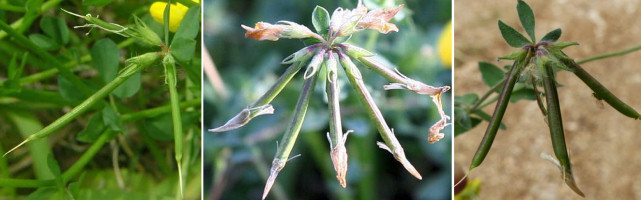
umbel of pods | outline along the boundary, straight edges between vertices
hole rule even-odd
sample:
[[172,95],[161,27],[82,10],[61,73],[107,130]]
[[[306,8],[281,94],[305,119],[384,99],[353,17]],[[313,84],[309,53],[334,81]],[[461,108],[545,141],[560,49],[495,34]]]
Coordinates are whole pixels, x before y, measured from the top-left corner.
[[383,139],[384,143],[378,142],[379,147],[389,151],[410,173],[418,179],[422,179],[421,175],[407,159],[400,143],[385,121],[381,112],[376,105],[372,97],[367,90],[360,72],[351,59],[355,59],[393,83],[384,87],[386,90],[393,89],[406,89],[417,93],[430,95],[438,109],[441,119],[429,129],[429,142],[436,142],[445,135],[439,132],[448,124],[449,117],[443,111],[440,97],[442,93],[450,90],[449,86],[433,87],[407,77],[399,72],[377,62],[371,57],[376,55],[354,45],[342,44],[354,33],[367,29],[373,29],[383,33],[399,31],[396,26],[388,22],[402,9],[403,5],[390,9],[377,9],[370,11],[359,2],[357,8],[351,10],[338,7],[331,16],[324,8],[316,6],[312,15],[312,20],[317,33],[312,32],[309,28],[289,21],[281,21],[277,24],[259,22],[253,27],[241,26],[248,31],[245,36],[260,40],[267,40],[276,41],[281,38],[293,38],[302,39],[313,44],[305,47],[284,59],[281,64],[292,64],[270,89],[261,97],[222,126],[208,130],[212,132],[220,132],[232,130],[243,126],[256,116],[273,113],[274,109],[270,103],[282,90],[306,63],[308,65],[303,75],[305,82],[293,113],[293,120],[289,125],[278,147],[263,194],[263,199],[267,196],[278,174],[285,166],[301,128],[314,85],[319,76],[326,76],[326,90],[330,121],[327,135],[331,150],[330,155],[337,174],[337,178],[342,188],[347,186],[346,176],[348,161],[347,151],[345,147],[347,136],[352,130],[343,133],[342,129],[339,102],[338,71],[339,62],[344,70],[354,90],[365,106],[367,114],[374,123]]
[[[568,186],[580,196],[584,196],[583,192],[579,189],[574,178],[570,160],[565,141],[555,75],[556,71],[563,70],[572,72],[592,89],[596,98],[605,101],[619,112],[634,119],[640,119],[641,115],[632,108],[621,101],[562,51],[566,47],[579,44],[575,42],[557,42],[561,35],[561,29],[557,29],[547,33],[537,44],[534,35],[534,17],[531,9],[524,1],[518,0],[517,9],[521,22],[531,40],[522,35],[513,28],[499,20],[498,25],[503,37],[509,45],[520,49],[498,59],[515,60],[506,78],[498,83],[497,86],[503,85],[495,108],[484,136],[473,158],[469,169],[470,171],[481,164],[489,151],[496,135],[510,98],[514,86],[520,78],[529,81],[532,85],[539,108],[545,117],[549,129],[554,152],[558,162],[552,158],[544,157],[552,160],[561,170],[563,179]],[[544,99],[537,89],[541,84],[544,89]]]

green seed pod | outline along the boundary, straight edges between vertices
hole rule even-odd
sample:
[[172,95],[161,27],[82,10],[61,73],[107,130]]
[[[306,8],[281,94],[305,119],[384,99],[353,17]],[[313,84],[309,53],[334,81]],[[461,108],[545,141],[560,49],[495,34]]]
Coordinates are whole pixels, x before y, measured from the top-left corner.
[[496,106],[492,117],[490,120],[484,136],[474,156],[469,169],[470,171],[481,164],[488,153],[492,145],[494,139],[496,135],[509,102],[514,86],[516,83],[522,68],[529,63],[532,53],[528,52],[527,54],[528,56],[523,59],[519,61],[515,61],[512,66],[510,70],[502,90],[498,98]]
[[547,120],[550,131],[553,148],[556,156],[559,161],[562,168],[562,172],[565,183],[574,191],[581,196],[584,197],[583,193],[577,186],[573,176],[571,164],[565,141],[561,113],[556,86],[553,73],[554,73],[551,63],[546,63],[543,68],[545,76],[543,80],[543,83],[546,94],[546,99],[548,110]]
[[561,57],[560,61],[564,64],[573,69],[574,74],[578,77],[589,87],[593,90],[595,97],[600,100],[604,100],[610,105],[622,114],[623,114],[634,119],[641,119],[641,115],[633,108],[626,104],[617,97],[612,93],[604,86],[597,80],[593,77],[572,59],[562,59]]

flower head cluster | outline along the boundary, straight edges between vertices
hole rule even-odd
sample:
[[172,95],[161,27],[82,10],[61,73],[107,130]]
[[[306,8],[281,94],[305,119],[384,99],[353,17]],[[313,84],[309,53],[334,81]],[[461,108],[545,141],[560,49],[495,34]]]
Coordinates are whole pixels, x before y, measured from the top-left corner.
[[312,15],[312,20],[316,33],[304,26],[293,22],[285,21],[279,21],[276,25],[260,21],[252,27],[241,25],[248,32],[244,35],[260,41],[265,40],[276,41],[282,38],[308,39],[312,44],[288,56],[281,63],[291,65],[272,87],[261,97],[225,124],[208,131],[215,132],[226,131],[241,127],[246,124],[254,117],[265,114],[272,114],[274,110],[270,103],[299,71],[306,66],[303,76],[305,82],[293,114],[293,119],[279,144],[276,155],[273,161],[270,176],[265,187],[263,198],[268,194],[278,174],[285,166],[303,122],[313,87],[319,76],[323,76],[325,81],[325,91],[327,95],[329,115],[329,131],[327,135],[330,146],[330,156],[337,174],[337,178],[342,188],[347,186],[346,176],[348,167],[348,157],[345,145],[348,135],[352,130],[342,131],[339,95],[340,91],[338,75],[339,67],[343,68],[355,93],[362,102],[367,113],[376,126],[385,143],[378,142],[379,147],[389,151],[408,171],[418,179],[422,179],[421,175],[407,159],[403,149],[391,128],[387,124],[381,112],[375,103],[365,84],[355,61],[359,62],[386,78],[392,83],[383,88],[387,89],[406,89],[421,94],[430,95],[438,108],[441,118],[429,131],[429,142],[436,142],[444,136],[440,131],[448,124],[449,118],[442,109],[440,95],[449,90],[449,86],[439,87],[430,86],[410,78],[393,69],[378,62],[374,58],[375,54],[364,49],[350,44],[343,44],[352,34],[367,29],[373,29],[385,34],[399,31],[397,26],[389,22],[404,6],[388,9],[376,9],[370,11],[359,2],[358,6],[352,10],[337,8],[331,16],[324,8],[316,6]]

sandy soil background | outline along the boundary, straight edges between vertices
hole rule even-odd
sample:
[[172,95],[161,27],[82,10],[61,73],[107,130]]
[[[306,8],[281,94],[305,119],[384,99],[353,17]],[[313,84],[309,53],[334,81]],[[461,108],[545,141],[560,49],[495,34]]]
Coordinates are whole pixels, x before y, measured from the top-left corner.
[[[593,98],[591,90],[570,72],[560,72],[556,80],[565,86],[558,89],[567,143],[578,184],[586,195],[586,199],[641,199],[641,121],[631,119],[620,114],[604,102],[602,106]],[[471,177],[482,179],[481,199],[582,199],[563,184],[559,169],[538,155],[543,152],[554,156],[547,127],[535,101],[521,101],[515,104],[510,104],[503,121],[509,129],[499,131],[493,146],[483,164],[472,172]],[[565,52],[576,59],[622,50],[641,44],[641,25],[640,21],[641,1],[615,0],[607,1],[573,0],[535,1],[527,1],[535,12],[537,38],[556,28],[563,28],[563,34],[559,41],[578,41],[581,45],[567,48]],[[501,19],[525,34],[520,25],[516,11],[516,1],[488,0],[484,1],[455,0],[455,94],[475,93],[482,94],[490,88],[483,85],[477,63],[481,61],[492,62],[500,66],[507,65],[508,61],[496,62],[496,58],[513,51],[503,40],[497,26],[497,20]],[[641,107],[641,51],[624,56],[585,63],[584,68],[622,100],[639,111]],[[465,168],[469,165],[487,126],[485,122],[455,139],[455,161]],[[485,110],[490,114],[495,105],[490,105]]]

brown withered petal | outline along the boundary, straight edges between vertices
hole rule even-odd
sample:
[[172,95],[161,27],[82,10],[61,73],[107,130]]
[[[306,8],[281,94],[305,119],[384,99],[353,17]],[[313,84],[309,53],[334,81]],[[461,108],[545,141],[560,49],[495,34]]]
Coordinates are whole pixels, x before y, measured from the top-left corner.
[[406,76],[400,72],[396,68],[394,71],[396,75],[402,83],[391,83],[387,85],[383,85],[385,90],[400,89],[406,89],[414,92],[420,94],[424,94],[431,95],[440,94],[449,90],[450,88],[449,86],[437,87],[427,85],[419,81],[414,80]]
[[369,12],[359,21],[357,27],[363,29],[373,29],[385,34],[391,32],[398,32],[397,26],[388,22],[404,7],[403,3],[396,8],[380,9],[376,9]]
[[243,25],[240,26],[245,29],[247,31],[245,35],[245,37],[250,37],[257,40],[261,41],[264,40],[276,41],[281,37],[281,33],[286,30],[285,29],[282,25],[274,25],[269,23],[263,22],[259,22],[255,24],[254,28],[253,28]]
[[[348,155],[345,147],[345,143],[347,139],[348,134],[352,132],[353,132],[353,130],[348,130],[344,135],[343,137],[343,141],[341,141],[334,147],[332,149],[330,153],[331,158],[336,172],[337,172],[337,176],[336,177],[343,188],[346,188],[346,177],[348,166]],[[327,133],[328,140],[331,142],[331,139],[329,139],[329,133]],[[330,144],[330,148],[333,145],[333,144]]]
[[444,137],[444,134],[439,132],[446,127],[444,126],[451,125],[446,122],[450,119],[450,117],[446,115],[442,107],[441,97],[441,93],[437,93],[437,94],[431,96],[434,103],[437,107],[441,119],[432,126],[428,131],[428,140],[431,144],[438,141]]

